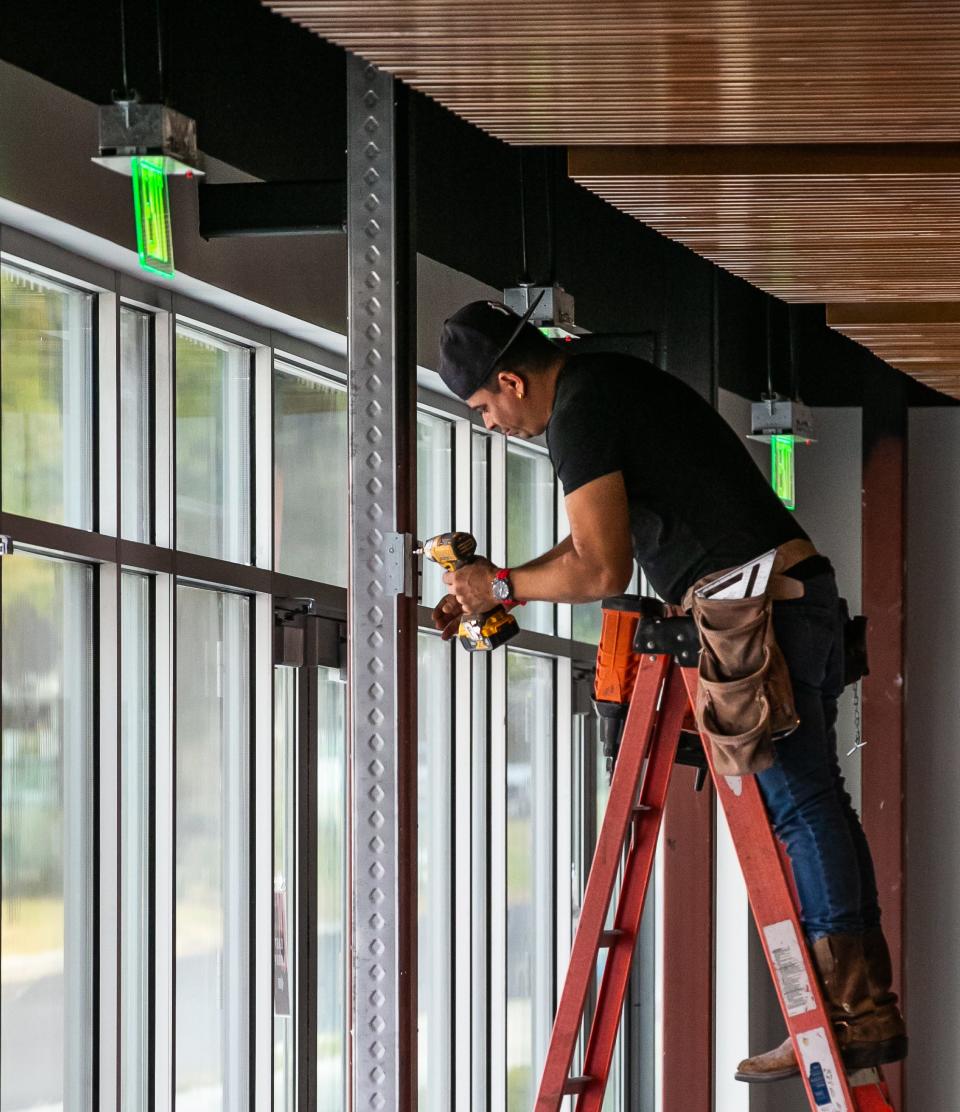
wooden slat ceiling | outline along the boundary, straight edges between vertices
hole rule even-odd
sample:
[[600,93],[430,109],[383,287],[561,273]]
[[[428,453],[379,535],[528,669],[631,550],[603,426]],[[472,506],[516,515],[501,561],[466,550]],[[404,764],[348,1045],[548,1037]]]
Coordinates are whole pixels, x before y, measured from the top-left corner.
[[[490,0],[482,4],[452,5],[446,0],[264,0],[267,6],[386,69],[484,130],[510,143],[567,145],[572,177],[616,206],[779,298],[801,302],[960,302],[960,73],[960,0],[639,0],[555,0],[549,6]],[[941,351],[940,372],[960,384],[960,361],[944,333],[918,323],[931,358]],[[921,377],[909,351],[861,329],[858,338],[890,361]]]

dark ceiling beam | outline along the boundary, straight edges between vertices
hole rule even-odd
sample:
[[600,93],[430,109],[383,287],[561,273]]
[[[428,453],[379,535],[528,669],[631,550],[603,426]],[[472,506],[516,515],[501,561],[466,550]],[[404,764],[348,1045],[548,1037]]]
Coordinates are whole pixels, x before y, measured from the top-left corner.
[[599,176],[683,177],[688,176],[798,176],[960,174],[960,143],[859,144],[814,144],[622,146],[601,146],[569,147],[568,168],[571,177],[578,179]]
[[895,301],[896,302],[833,303],[826,306],[826,321],[829,326],[838,328],[875,325],[880,326],[926,324],[960,324],[960,301],[931,301],[925,302]]

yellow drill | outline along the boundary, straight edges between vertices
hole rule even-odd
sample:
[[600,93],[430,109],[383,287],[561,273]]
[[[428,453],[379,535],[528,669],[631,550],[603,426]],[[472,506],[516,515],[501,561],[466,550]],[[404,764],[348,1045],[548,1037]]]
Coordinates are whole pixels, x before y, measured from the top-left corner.
[[[519,631],[518,623],[501,604],[483,614],[464,615],[461,620],[458,636],[465,649],[470,652],[490,651],[514,637]],[[415,551],[434,561],[448,571],[458,570],[476,560],[476,540],[471,534],[460,532],[449,532],[430,538],[419,545]]]

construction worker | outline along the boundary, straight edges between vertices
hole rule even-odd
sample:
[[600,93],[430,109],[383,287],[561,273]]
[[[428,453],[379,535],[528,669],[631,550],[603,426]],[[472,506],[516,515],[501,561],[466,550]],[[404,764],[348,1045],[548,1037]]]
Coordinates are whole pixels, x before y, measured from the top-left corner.
[[[704,576],[738,566],[773,548],[798,550],[803,558],[784,570],[802,597],[773,602],[773,629],[789,669],[800,726],[774,745],[770,767],[755,774],[775,832],[788,849],[799,894],[802,920],[848,1069],[868,1068],[904,1058],[907,1047],[905,1028],[891,985],[891,963],[883,934],[871,853],[839,771],[835,727],[838,697],[843,687],[840,613],[833,567],[812,546],[798,523],[767,484],[740,439],[712,407],[689,386],[643,361],[619,354],[578,354],[575,345],[560,348],[499,302],[471,302],[445,322],[441,338],[439,372],[446,385],[482,417],[485,427],[522,439],[545,434],[550,457],[563,488],[570,535],[546,553],[518,568],[499,568],[484,559],[443,576],[450,592],[434,609],[433,620],[446,639],[455,633],[461,613],[487,610],[499,600],[586,603],[626,591],[635,557],[662,600],[678,605],[690,587]],[[735,1076],[749,1082],[774,1081],[800,1074],[789,1037],[780,1047],[741,1062]]]

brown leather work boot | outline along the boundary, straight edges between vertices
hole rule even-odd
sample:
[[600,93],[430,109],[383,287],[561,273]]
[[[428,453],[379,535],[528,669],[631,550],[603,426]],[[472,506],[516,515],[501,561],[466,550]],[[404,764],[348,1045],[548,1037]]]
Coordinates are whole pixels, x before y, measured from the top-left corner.
[[843,1060],[849,1070],[864,1069],[903,1059],[907,1053],[907,1039],[904,1021],[891,988],[892,976],[889,952],[881,930],[877,928],[864,935],[841,934],[819,939],[813,946],[814,957],[823,983]]
[[[863,935],[840,934],[819,939],[813,944],[812,951],[824,990],[828,1012],[832,1020],[844,1064],[849,1070],[864,1069],[900,1060],[906,1056],[908,1043],[903,1019],[897,1006],[897,997],[891,990],[892,974],[889,953],[882,931],[878,928]],[[776,1049],[741,1061],[735,1075],[736,1079],[748,1082],[766,1082],[783,1080],[800,1074],[790,1038]]]

